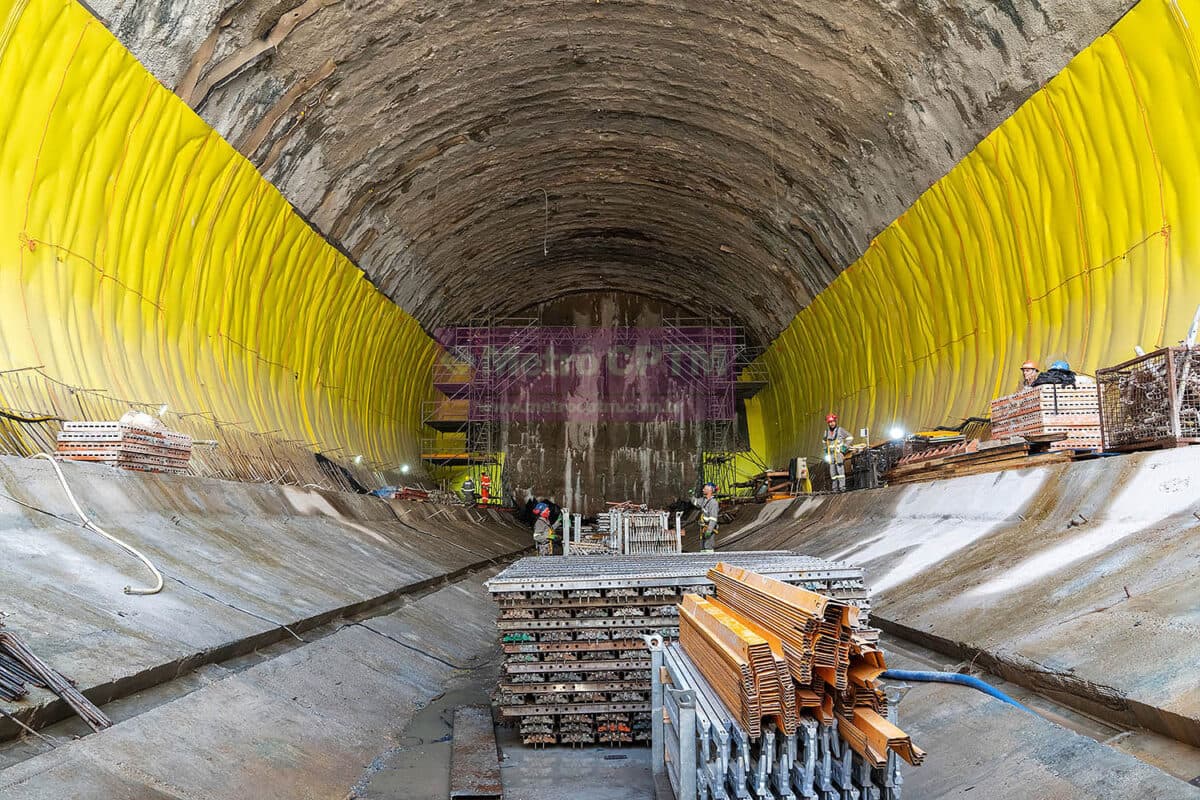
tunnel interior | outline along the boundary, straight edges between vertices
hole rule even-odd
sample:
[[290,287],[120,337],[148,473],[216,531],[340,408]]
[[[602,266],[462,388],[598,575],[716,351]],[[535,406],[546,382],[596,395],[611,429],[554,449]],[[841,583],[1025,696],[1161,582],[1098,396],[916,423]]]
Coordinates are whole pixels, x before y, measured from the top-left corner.
[[[502,668],[488,578],[530,551],[530,520],[508,512],[540,497],[586,515],[619,500],[670,508],[711,479],[722,493],[756,472],[819,460],[827,413],[867,440],[964,422],[1015,389],[1022,361],[1066,361],[1082,375],[1184,339],[1200,301],[1200,154],[1191,137],[1200,106],[1200,0],[866,0],[854,3],[658,0],[0,0],[0,632],[19,629],[119,723],[95,737],[47,691],[0,719],[0,798],[405,798],[448,771],[447,713],[456,702],[488,704]],[[1034,797],[1195,797],[1200,741],[1196,691],[1196,449],[1181,449],[1026,468],[750,505],[721,530],[722,549],[797,553],[855,566],[875,588],[870,611],[901,664],[971,671],[1020,687],[1037,714],[998,708],[942,689],[914,689],[910,720],[943,760],[912,778],[913,797],[952,797],[965,785],[999,798],[1023,780]],[[65,423],[114,421],[133,410],[192,441],[186,475],[136,474],[102,464],[44,463]],[[641,799],[645,754],[615,753],[575,783],[571,753],[529,796]],[[163,593],[147,598],[123,590],[150,560],[162,567]],[[487,473],[494,503],[437,494]],[[511,776],[538,783],[537,752],[512,750]],[[137,561],[93,529],[100,523],[151,556]]]
[[[526,419],[491,441],[508,490],[599,503],[608,491],[662,504],[704,478],[705,449],[750,453],[731,474],[814,456],[823,415],[838,412],[856,430],[922,429],[979,414],[1025,358],[1066,359],[1088,372],[1135,345],[1163,344],[1191,313],[1183,281],[1188,235],[1171,230],[1191,200],[1170,188],[1196,164],[1171,136],[1194,97],[1185,14],[1174,7],[1130,10],[1131,2],[865,3],[834,11],[816,3],[412,3],[247,1],[224,6],[198,1],[171,8],[133,1],[43,8],[44,20],[70,20],[79,37],[56,37],[34,67],[16,39],[7,48],[12,103],[30,123],[8,146],[19,308],[4,340],[14,367],[38,367],[47,380],[159,408],[212,429],[196,438],[226,439],[231,430],[370,470],[376,483],[415,471],[452,484],[463,476],[426,455],[471,448],[432,439],[424,411],[435,400],[439,329],[540,314],[569,326],[620,325],[647,315],[736,326],[743,368],[752,364],[765,387],[731,413],[746,442],[707,448],[692,419],[670,432],[594,415],[575,426]],[[55,402],[44,385],[9,387],[30,408]],[[1142,46],[1156,32],[1172,43],[1172,60]],[[1116,300],[1132,286],[1149,304],[1136,313]],[[598,442],[591,430],[608,422],[628,430]],[[123,364],[119,352],[141,349],[146,360]]]

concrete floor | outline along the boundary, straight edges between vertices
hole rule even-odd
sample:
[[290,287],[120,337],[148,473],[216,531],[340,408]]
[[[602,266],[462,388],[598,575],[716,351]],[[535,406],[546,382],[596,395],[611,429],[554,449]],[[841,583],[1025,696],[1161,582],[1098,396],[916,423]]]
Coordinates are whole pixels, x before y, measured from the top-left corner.
[[[488,569],[308,629],[303,643],[287,637],[247,648],[218,616],[204,621],[223,644],[142,690],[104,704],[117,726],[92,735],[75,720],[46,727],[51,743],[30,737],[0,746],[0,800],[346,800],[442,800],[447,796],[452,712],[457,705],[487,703],[499,669],[494,607],[483,584]],[[1200,798],[1200,789],[1186,782],[1200,777],[1200,750],[1060,703],[1060,695],[1004,686],[1042,715],[1028,715],[960,686],[918,685],[900,705],[901,723],[930,754],[924,767],[905,771],[909,798],[972,797],[1041,800],[1076,798]],[[185,607],[186,594],[169,595],[167,604],[124,618],[108,607],[133,600],[96,593],[87,604],[35,606],[43,582],[19,580],[21,568],[33,572],[45,556],[34,545],[40,536],[55,553],[91,546],[73,531],[43,530],[11,514],[4,520],[29,547],[0,566],[8,596],[0,605],[20,610],[19,618],[65,617],[50,631],[65,631],[48,653],[55,663],[86,658],[85,680],[121,682],[124,669],[145,670],[160,653],[176,659],[175,643],[192,641],[197,631],[181,630],[162,641],[155,633],[174,619],[176,626],[203,615],[207,606]],[[647,749],[596,750],[524,749],[510,729],[501,729],[502,773],[510,800],[649,800],[653,793]],[[244,531],[234,526],[222,530],[221,515],[190,522],[189,541],[219,555],[219,537],[287,537],[289,525],[304,531],[305,563],[318,557],[314,529],[337,537],[355,531],[357,556],[365,565],[377,548],[402,553],[419,544],[377,541],[372,528],[395,524],[365,505],[361,511],[307,514],[298,509]],[[249,608],[301,607],[306,584],[286,582],[293,565],[278,563],[222,577],[225,589],[245,594]],[[955,668],[958,660],[888,636],[884,641],[895,666]],[[777,518],[745,538],[803,538],[803,509]],[[371,575],[373,593],[389,593],[388,575],[409,581],[409,569],[396,555]],[[131,490],[96,485],[106,493],[99,518],[111,517]],[[902,560],[922,545],[920,518],[895,518],[914,538]],[[331,572],[322,570],[322,592],[347,596]],[[893,589],[880,594],[879,612],[897,608],[902,596]],[[816,546],[860,546],[854,541],[818,538]],[[109,608],[107,634],[90,626]],[[1129,552],[1141,552],[1148,543],[1131,533]],[[79,563],[103,562],[104,555],[73,555]],[[1175,553],[1188,551],[1183,539],[1167,542]],[[274,583],[256,595],[253,584],[268,577]],[[25,490],[45,504],[36,481]],[[1051,613],[1072,618],[1076,610],[1055,607]],[[1125,658],[1136,663],[1143,652],[1127,648]],[[1033,615],[1023,623],[1035,629],[1046,624]],[[235,544],[240,552],[263,545],[259,542]],[[1171,608],[1160,604],[1155,611],[1167,620]],[[461,559],[482,557],[483,551],[461,553]],[[1009,627],[1020,621],[1008,615],[1000,621]],[[865,501],[890,495],[863,492]],[[252,625],[244,636],[261,635]]]

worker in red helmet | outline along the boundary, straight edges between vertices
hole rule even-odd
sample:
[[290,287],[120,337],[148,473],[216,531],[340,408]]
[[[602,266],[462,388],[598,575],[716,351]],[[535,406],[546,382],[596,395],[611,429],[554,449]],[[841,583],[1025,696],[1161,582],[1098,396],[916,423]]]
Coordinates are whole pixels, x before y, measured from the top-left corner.
[[1032,386],[1039,375],[1040,371],[1036,363],[1032,360],[1028,360],[1021,365],[1022,380],[1018,390],[1022,390]]
[[553,543],[554,533],[557,525],[561,524],[561,518],[553,524],[550,522],[551,510],[547,503],[537,503],[534,510],[535,518],[533,537],[540,557],[553,555]]
[[849,451],[849,444],[853,438],[850,433],[838,424],[838,415],[831,413],[826,417],[827,429],[822,438],[825,454],[824,458],[829,465],[830,474],[833,491],[838,492],[844,492],[846,488],[844,460],[846,455]]

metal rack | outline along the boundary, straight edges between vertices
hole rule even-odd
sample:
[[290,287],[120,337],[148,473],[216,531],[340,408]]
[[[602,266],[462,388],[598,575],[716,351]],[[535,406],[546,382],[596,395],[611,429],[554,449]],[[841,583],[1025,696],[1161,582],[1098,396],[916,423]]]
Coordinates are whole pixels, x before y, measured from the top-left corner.
[[1099,370],[1096,375],[1099,386],[1101,429],[1105,449],[1138,449],[1200,443],[1200,347],[1177,346],[1161,349],[1115,366]]

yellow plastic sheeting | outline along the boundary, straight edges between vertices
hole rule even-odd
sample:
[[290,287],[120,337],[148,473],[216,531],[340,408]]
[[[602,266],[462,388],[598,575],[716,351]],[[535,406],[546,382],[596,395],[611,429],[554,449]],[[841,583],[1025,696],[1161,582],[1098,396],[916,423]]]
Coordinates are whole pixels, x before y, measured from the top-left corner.
[[1200,297],[1200,153],[1194,132],[1200,116],[1200,0],[1143,0],[1112,29],[1081,53],[870,244],[867,252],[800,313],[764,356],[771,384],[760,396],[768,457],[781,464],[790,455],[818,453],[825,413],[836,410],[852,434],[867,425],[876,439],[895,424],[911,430],[987,413],[988,400],[1017,388],[1019,363],[1031,357],[1043,365],[1060,358],[1085,373],[1133,357],[1135,344],[1148,349],[1184,338]]
[[156,80],[84,8],[65,0],[0,0],[0,271],[0,369],[39,365],[61,380],[137,401],[169,404],[172,409],[210,413],[224,422],[309,443],[343,458],[359,455],[378,465],[418,464],[419,403],[429,392],[433,344],[415,321],[374,289],[357,268],[313,232],[256,169]]

